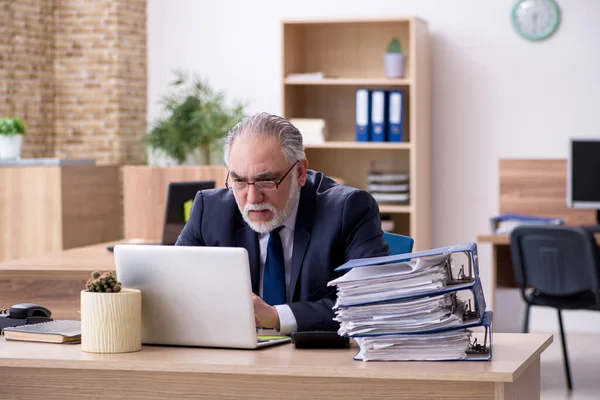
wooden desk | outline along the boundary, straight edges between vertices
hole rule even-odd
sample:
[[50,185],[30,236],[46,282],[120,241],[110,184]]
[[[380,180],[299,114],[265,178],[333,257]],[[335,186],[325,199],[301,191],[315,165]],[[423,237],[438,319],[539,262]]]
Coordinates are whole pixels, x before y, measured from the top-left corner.
[[247,399],[443,399],[540,399],[540,354],[552,343],[552,336],[547,334],[494,334],[493,362],[362,362],[352,360],[357,348],[334,350],[296,350],[292,343],[259,350],[230,350],[144,346],[140,352],[121,354],[93,354],[81,352],[79,345],[67,345],[0,341],[0,391],[4,398],[51,399],[83,398],[87,399],[106,398],[140,400],[171,398],[190,399],[242,398]]
[[87,280],[94,271],[115,271],[114,254],[107,250],[107,246],[118,242],[115,241],[77,248],[48,254],[44,256],[0,262],[0,308],[7,308],[13,304],[24,303],[36,303],[48,307],[52,312],[52,317],[56,319],[79,319],[80,292],[84,287]]

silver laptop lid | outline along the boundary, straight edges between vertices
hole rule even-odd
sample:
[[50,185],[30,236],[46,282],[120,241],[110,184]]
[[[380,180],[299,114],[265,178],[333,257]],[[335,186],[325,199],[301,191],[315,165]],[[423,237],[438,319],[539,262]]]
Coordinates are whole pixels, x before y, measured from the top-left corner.
[[126,287],[139,289],[142,293],[142,343],[147,344],[180,345],[237,348],[254,348],[257,344],[248,254],[244,248],[140,245],[120,245],[114,248],[117,278]]

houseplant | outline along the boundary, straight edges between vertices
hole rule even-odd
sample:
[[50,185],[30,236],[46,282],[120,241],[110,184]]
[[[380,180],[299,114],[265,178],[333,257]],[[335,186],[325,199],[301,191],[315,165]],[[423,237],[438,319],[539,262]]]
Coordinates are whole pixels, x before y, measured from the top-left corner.
[[23,139],[27,132],[26,126],[20,118],[14,117],[5,117],[0,120],[0,159],[16,159],[20,158]]
[[385,74],[387,78],[404,78],[404,72],[405,56],[402,51],[402,47],[399,41],[395,38],[389,43],[387,51],[384,55],[384,64]]
[[217,151],[228,131],[244,117],[244,104],[239,103],[230,107],[225,104],[225,97],[223,93],[216,91],[206,82],[199,77],[180,70],[175,71],[176,80],[170,84],[174,89],[173,93],[164,95],[161,101],[166,116],[156,120],[148,134],[144,136],[144,140],[149,149],[162,153],[170,158],[177,164],[184,164],[193,154],[199,150],[204,163],[211,164],[213,152]]
[[101,273],[96,270],[86,284],[86,288],[81,291],[81,347],[83,351],[97,353],[122,353],[141,350],[141,291],[137,289],[125,288],[117,280],[112,272]]

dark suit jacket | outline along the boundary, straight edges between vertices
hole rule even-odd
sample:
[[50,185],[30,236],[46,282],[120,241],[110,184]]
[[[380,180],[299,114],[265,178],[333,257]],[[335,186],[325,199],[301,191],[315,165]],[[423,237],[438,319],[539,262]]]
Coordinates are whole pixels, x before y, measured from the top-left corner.
[[[333,270],[350,259],[389,255],[389,247],[383,239],[378,205],[371,195],[364,191],[338,184],[321,173],[309,170],[306,183],[301,191],[296,221],[292,255],[290,284],[287,296],[288,303],[296,319],[298,331],[317,330],[337,330],[339,325],[334,319],[333,307],[336,297],[335,287],[328,287],[326,283],[340,275]],[[198,191],[192,207],[190,218],[177,240],[176,245],[189,245],[243,247],[248,251],[253,293],[259,293],[260,275],[259,246],[258,235],[244,221],[232,193],[226,188]]]

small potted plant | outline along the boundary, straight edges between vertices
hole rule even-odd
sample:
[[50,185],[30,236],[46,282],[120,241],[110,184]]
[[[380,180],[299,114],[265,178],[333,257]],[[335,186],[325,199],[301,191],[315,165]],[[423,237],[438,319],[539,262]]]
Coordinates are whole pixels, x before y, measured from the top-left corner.
[[388,46],[387,52],[384,56],[384,64],[385,74],[387,78],[404,78],[404,73],[405,55],[403,54],[401,44],[395,37]]
[[26,134],[27,128],[22,120],[18,118],[9,117],[0,118],[0,159],[20,159],[23,137]]
[[81,347],[83,351],[97,353],[121,353],[137,351],[141,349],[141,291],[137,289],[125,288],[117,280],[112,272],[101,273],[97,271],[92,273],[92,277],[86,282],[86,289],[81,291]]

